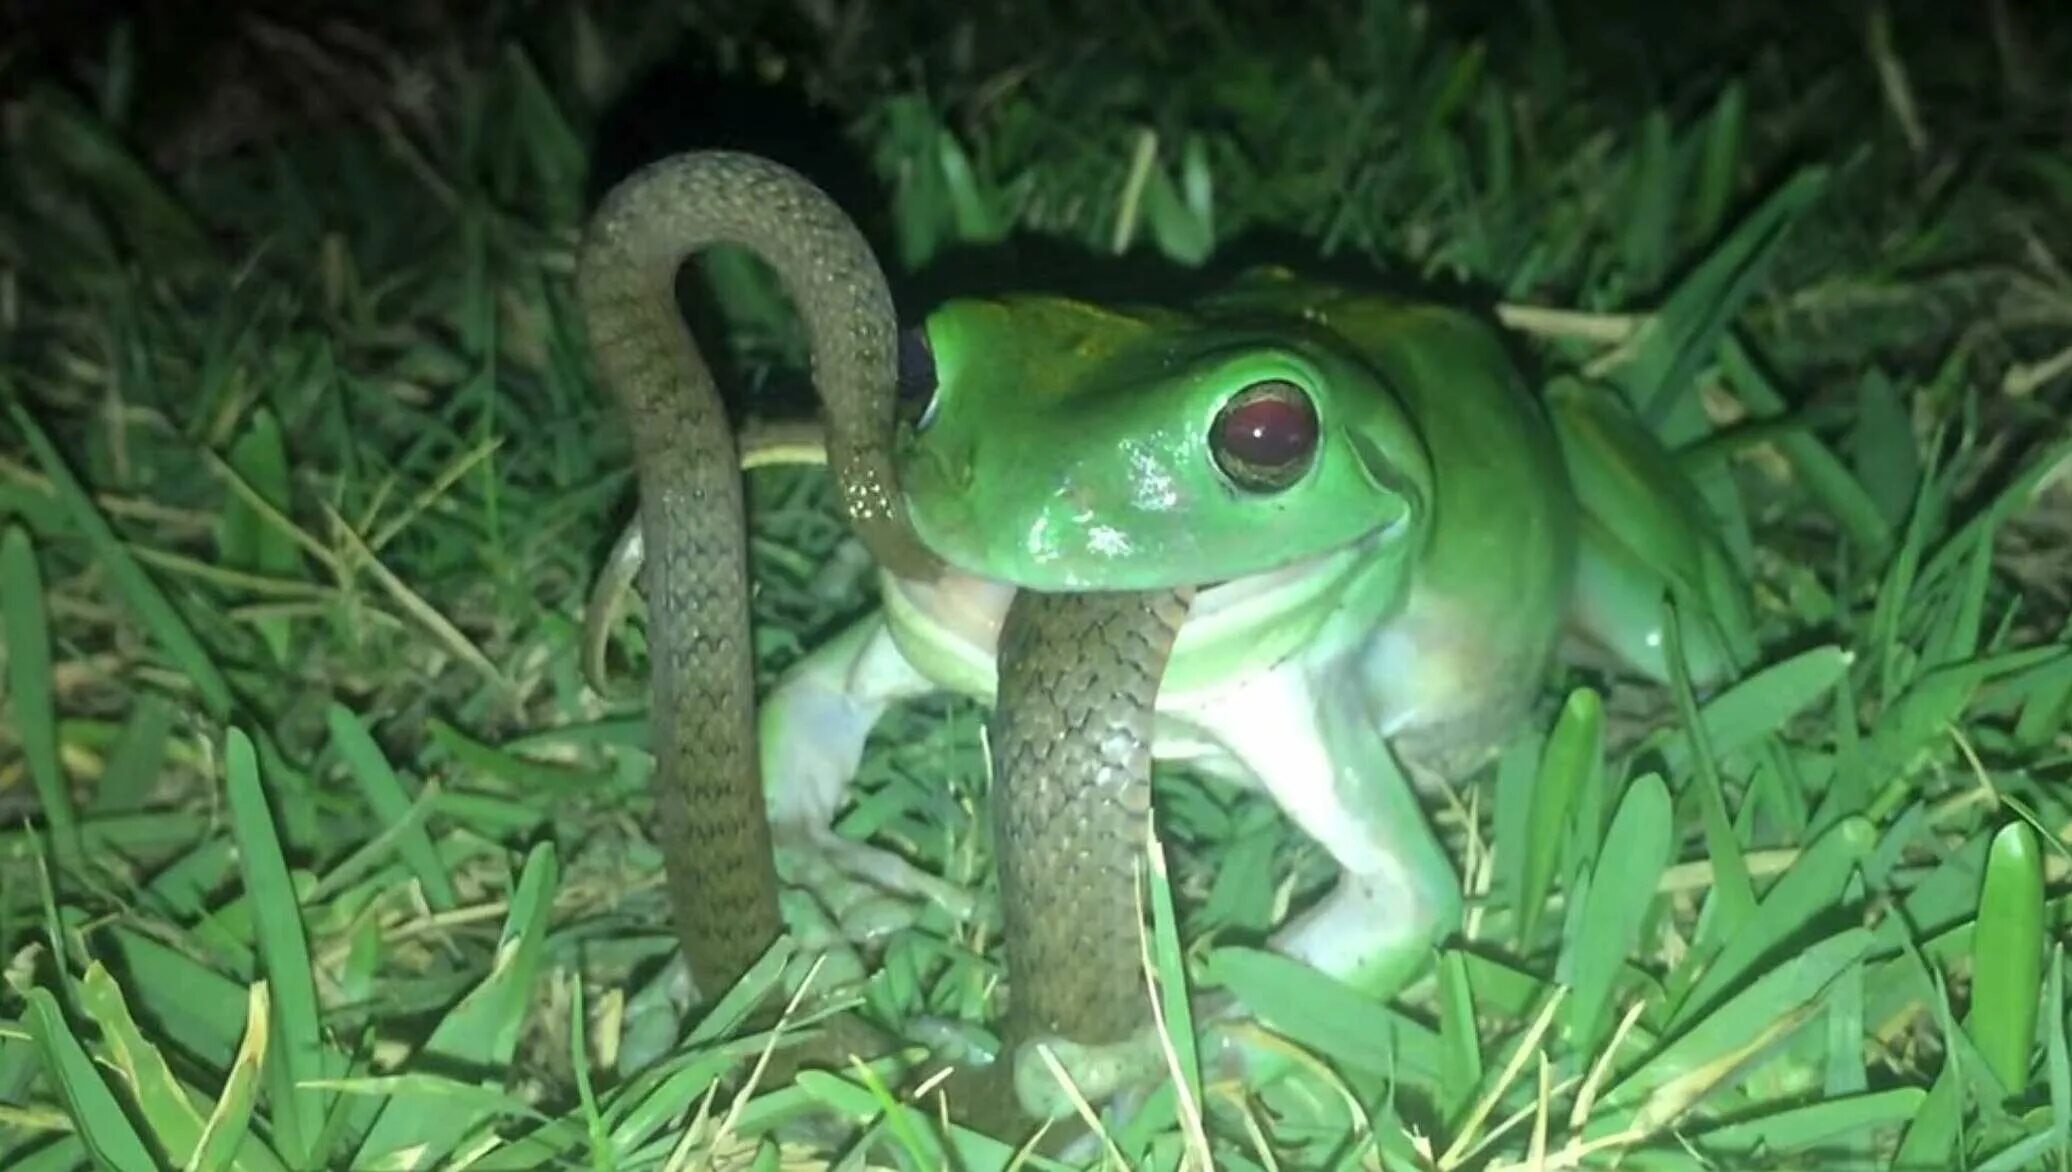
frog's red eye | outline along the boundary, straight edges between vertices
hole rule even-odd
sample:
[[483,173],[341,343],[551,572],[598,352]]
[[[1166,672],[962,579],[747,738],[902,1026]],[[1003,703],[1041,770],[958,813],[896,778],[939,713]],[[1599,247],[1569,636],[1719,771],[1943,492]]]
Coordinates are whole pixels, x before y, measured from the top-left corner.
[[1218,466],[1238,488],[1254,492],[1276,492],[1293,484],[1312,465],[1319,440],[1318,416],[1308,395],[1297,385],[1280,379],[1252,383],[1230,399],[1218,414],[1211,430],[1211,452]]
[[900,331],[898,338],[897,371],[899,412],[903,418],[916,420],[917,430],[926,428],[934,416],[938,386],[937,369],[925,330],[918,326]]

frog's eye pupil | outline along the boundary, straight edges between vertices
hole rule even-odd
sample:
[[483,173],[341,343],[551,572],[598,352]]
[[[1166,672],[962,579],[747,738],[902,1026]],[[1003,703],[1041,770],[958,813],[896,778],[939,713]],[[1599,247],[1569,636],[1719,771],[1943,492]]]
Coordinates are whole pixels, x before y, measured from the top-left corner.
[[1293,484],[1313,464],[1320,433],[1317,415],[1310,397],[1296,384],[1283,380],[1267,380],[1250,385],[1229,400],[1216,417],[1211,434],[1211,450],[1218,466],[1238,488],[1255,492],[1274,492]]
[[937,403],[938,377],[934,358],[924,328],[913,327],[901,331],[898,336],[897,371],[897,391],[900,412],[905,418],[916,419],[917,429],[926,427],[933,419]]

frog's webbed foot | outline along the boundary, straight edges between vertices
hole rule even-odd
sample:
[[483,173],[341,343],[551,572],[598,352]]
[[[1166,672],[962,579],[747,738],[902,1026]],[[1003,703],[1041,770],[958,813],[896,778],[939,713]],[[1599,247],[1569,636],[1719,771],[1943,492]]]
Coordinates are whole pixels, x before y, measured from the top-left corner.
[[[1034,1116],[1054,1118],[1073,1114],[1072,1091],[1091,1104],[1104,1104],[1116,1118],[1127,1118],[1168,1072],[1165,1048],[1154,1027],[1147,1027],[1123,1041],[1094,1044],[1081,1043],[1057,1036],[1039,1036],[1018,1048],[1012,1059],[1015,1093],[1024,1110]],[[1054,1070],[1038,1048],[1047,1049],[1059,1068]],[[1072,1090],[1059,1077],[1060,1069]]]
[[977,915],[977,895],[926,871],[889,850],[848,840],[822,827],[788,823],[774,827],[775,861],[781,882],[779,897],[781,914],[798,951],[787,970],[788,987],[795,988],[814,962],[822,964],[814,986],[821,989],[852,985],[865,979],[871,969],[866,959],[896,933],[917,926],[936,908],[961,921]]
[[[909,1085],[932,1088],[922,1103],[932,1114],[939,1097],[954,1122],[1018,1147],[1042,1129],[1035,1151],[1067,1163],[1082,1164],[1099,1153],[1100,1136],[1087,1128],[1073,1101],[1075,1095],[1094,1105],[1109,1129],[1129,1121],[1165,1074],[1165,1050],[1150,1029],[1123,1041],[1088,1046],[1048,1034],[1029,1039],[1003,1060],[997,1039],[963,1021],[926,1017],[907,1023],[906,1036],[929,1046],[933,1057],[913,1074]],[[1037,1047],[1047,1048],[1065,1083]]]
[[890,850],[846,839],[827,827],[814,823],[790,822],[776,827],[777,864],[784,883],[809,894],[842,937],[854,944],[872,946],[897,931],[915,926],[930,908],[939,908],[961,923],[977,914],[978,900],[973,892],[931,873]]

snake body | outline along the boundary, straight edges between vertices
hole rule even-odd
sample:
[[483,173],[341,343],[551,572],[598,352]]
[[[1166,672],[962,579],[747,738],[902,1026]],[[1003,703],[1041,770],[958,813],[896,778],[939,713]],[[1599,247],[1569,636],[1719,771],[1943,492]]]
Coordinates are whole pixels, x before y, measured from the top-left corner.
[[684,322],[675,297],[675,280],[686,258],[717,244],[741,245],[768,261],[808,328],[813,376],[827,416],[828,454],[844,513],[880,562],[907,577],[930,577],[938,564],[908,529],[897,495],[889,450],[896,388],[896,325],[889,288],[865,240],[839,207],[795,172],[762,158],[728,152],[701,152],[663,159],[624,179],[601,203],[582,242],[576,282],[597,367],[632,428],[646,556],[657,816],[676,930],[702,995],[715,996],[737,980],[779,935],[778,884],[758,760],[743,496],[736,443],[720,393]]
[[[585,666],[601,677],[603,636],[635,567],[644,559],[652,681],[653,793],[676,933],[701,997],[721,995],[781,934],[777,874],[759,764],[739,441],[674,299],[675,276],[687,257],[718,243],[745,246],[771,265],[807,327],[814,384],[825,408],[825,455],[843,512],[880,565],[905,578],[931,578],[941,566],[908,527],[891,457],[896,379],[896,318],[883,274],[858,230],[826,196],[796,172],[752,155],[704,151],[658,161],[617,185],[595,213],[581,246],[576,284],[600,375],[631,427],[640,489],[639,542],[621,538],[586,616]],[[996,852],[1001,870],[1011,1006],[1004,1038],[1010,1057],[983,1072],[970,1095],[950,1095],[953,1115],[997,1133],[1029,1122],[1014,1105],[1011,1058],[1029,1039],[1049,1035],[1094,1044],[1121,1039],[1143,1019],[1135,869],[1148,819],[1151,718],[1157,683],[1187,605],[1187,591],[1018,596],[1003,632],[994,731]]]
[[1060,1035],[1085,1044],[1119,1043],[1140,1027],[1146,1013],[1135,870],[1150,831],[1152,718],[1159,682],[1190,600],[1188,591],[1157,591],[1077,594],[1018,593],[1001,635],[998,697],[989,736],[994,775],[991,801],[1005,934],[1013,976],[1009,1037]]

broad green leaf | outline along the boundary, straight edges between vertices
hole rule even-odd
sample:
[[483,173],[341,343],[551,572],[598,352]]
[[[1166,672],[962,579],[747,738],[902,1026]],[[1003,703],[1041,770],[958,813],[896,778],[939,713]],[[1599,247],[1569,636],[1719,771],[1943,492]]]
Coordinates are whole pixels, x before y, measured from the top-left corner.
[[[112,1065],[120,1072],[141,1117],[150,1128],[160,1149],[173,1155],[184,1166],[191,1166],[200,1154],[207,1122],[194,1096],[177,1080],[157,1047],[142,1035],[130,1014],[121,990],[104,967],[96,963],[83,974],[80,985],[82,1009],[101,1027]],[[221,1158],[236,1156],[235,1162],[221,1165],[256,1172],[285,1172],[284,1166],[256,1137],[230,1136]]]
[[1758,963],[1773,956],[1787,942],[1836,909],[1851,877],[1876,843],[1875,828],[1864,818],[1850,818],[1841,822],[1814,841],[1783,876],[1768,890],[1746,928],[1730,937],[1664,1028],[1672,1033],[1714,1007],[1721,996],[1756,971]]
[[1838,1097],[1808,1105],[1771,1111],[1698,1133],[1693,1139],[1701,1150],[1716,1153],[1752,1154],[1758,1146],[1769,1153],[1801,1151],[1902,1123],[1918,1111],[1928,1092],[1918,1087],[1899,1087],[1890,1090]]
[[1973,984],[1969,1026],[1990,1071],[2010,1094],[2026,1088],[2041,984],[2044,930],[2042,859],[2036,833],[2026,821],[2014,820],[1996,833],[1989,851],[1973,946]]
[[[440,1070],[478,1070],[488,1074],[507,1070],[534,996],[559,867],[551,844],[541,844],[530,853],[514,893],[491,971],[439,1021],[420,1050],[420,1057],[435,1060]],[[363,1161],[385,1160],[408,1150],[413,1168],[444,1158],[475,1124],[471,1112],[455,1111],[447,1100],[461,1085],[438,1080],[446,1089],[438,1096],[398,1095],[389,1099],[360,1143],[357,1157]],[[425,1071],[406,1075],[414,1079],[430,1077]]]
[[65,1021],[56,999],[44,988],[30,988],[23,993],[28,1007],[28,1022],[44,1059],[45,1069],[64,1102],[72,1123],[99,1168],[114,1172],[156,1172],[155,1161],[120,1104]]
[[1593,1053],[1607,1025],[1616,982],[1639,936],[1673,846],[1671,800],[1660,776],[1649,773],[1630,783],[1618,806],[1565,947],[1559,970],[1573,991],[1565,1008],[1567,1040],[1576,1053]]

